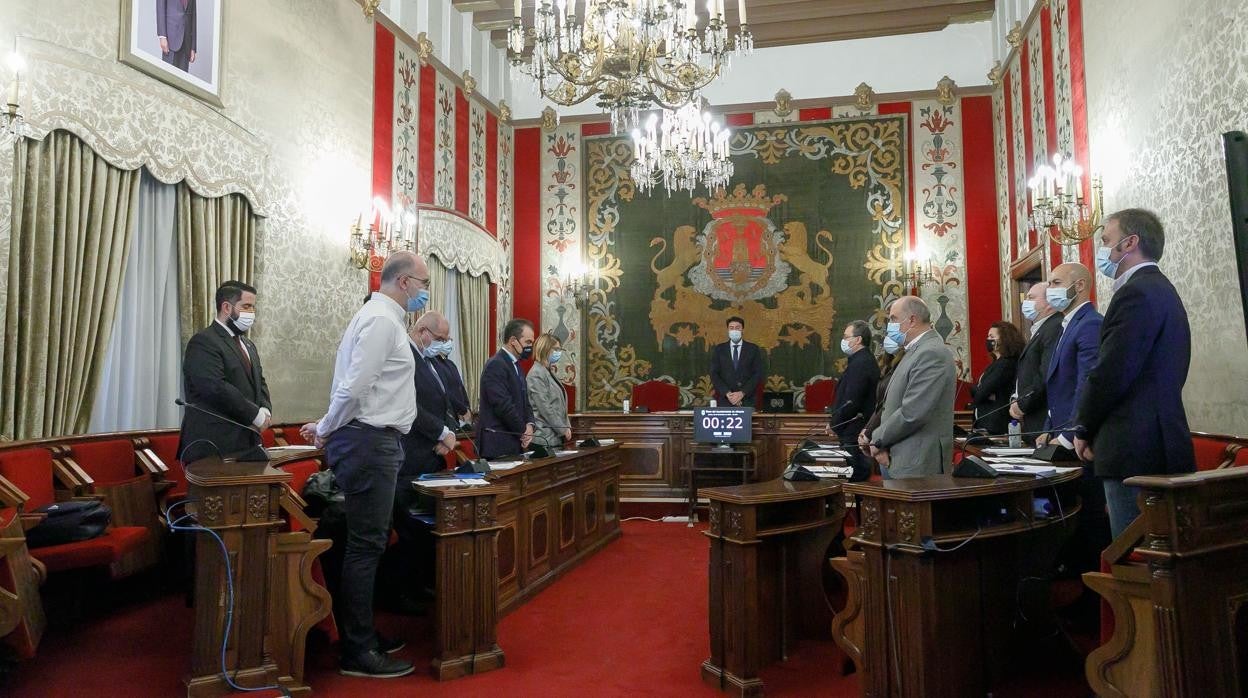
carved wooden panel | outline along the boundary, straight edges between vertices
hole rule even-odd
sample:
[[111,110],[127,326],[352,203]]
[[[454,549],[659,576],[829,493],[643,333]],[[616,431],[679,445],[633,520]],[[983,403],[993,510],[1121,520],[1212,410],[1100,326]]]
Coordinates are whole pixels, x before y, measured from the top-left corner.
[[529,565],[534,566],[549,560],[550,551],[550,519],[548,507],[544,505],[535,509],[530,509],[528,531]]
[[668,453],[670,446],[667,440],[645,440],[621,444],[621,465],[620,469],[621,477],[625,479],[664,479],[664,465],[668,460]]
[[559,551],[563,552],[569,548],[574,548],[576,543],[576,494],[574,490],[570,490],[558,496],[559,526]]
[[615,522],[617,518],[618,490],[616,479],[612,478],[605,481],[603,492],[604,522]]
[[581,491],[582,535],[589,536],[595,534],[598,530],[598,522],[602,513],[599,506],[598,483],[591,483]]

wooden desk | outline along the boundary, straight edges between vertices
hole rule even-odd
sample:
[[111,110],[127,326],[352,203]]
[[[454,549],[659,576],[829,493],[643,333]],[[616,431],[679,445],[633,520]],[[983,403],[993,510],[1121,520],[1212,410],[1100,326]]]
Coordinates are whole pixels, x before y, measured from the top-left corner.
[[[1082,508],[1077,493],[1078,471],[1045,479],[1013,477],[990,479],[955,478],[946,476],[844,484],[844,490],[859,497],[860,526],[851,541],[860,550],[833,562],[834,569],[846,577],[850,592],[846,608],[833,620],[834,638],[857,665],[863,696],[983,696],[989,691],[1006,662],[1009,631],[1014,612],[1019,572],[1044,536],[1069,536],[1074,527],[1066,525]],[[1034,515],[1033,501],[1037,496],[1053,500],[1057,495],[1061,513],[1040,519]],[[933,544],[949,552],[936,551]]]
[[795,638],[827,637],[832,613],[822,580],[830,545],[840,530],[845,510],[841,483],[833,481],[797,482],[777,480],[740,486],[704,489],[702,494],[710,500],[708,536],[710,540],[709,615],[711,655],[701,666],[702,681],[737,695],[747,696],[762,695],[764,685],[757,675],[764,665],[785,657]]
[[1084,583],[1107,600],[1113,612],[1114,629],[1108,641],[1088,655],[1085,667],[1088,684],[1101,696],[1240,696],[1248,694],[1248,467],[1234,467],[1180,476],[1128,478],[1125,483],[1140,488],[1141,516],[1106,550],[1103,558],[1110,566],[1110,573],[1084,573]]
[[513,609],[619,536],[618,499],[619,446],[578,449],[575,454],[535,460],[509,470],[495,471],[485,476],[490,485],[471,487],[417,487],[420,492],[435,499],[436,580],[434,676],[443,681],[503,667],[504,653],[497,643],[497,618]]
[[[642,413],[599,412],[572,414],[571,423],[578,440],[592,433],[597,438],[614,438],[620,445],[620,492],[622,499],[651,498],[683,499],[687,496],[685,477],[681,468],[685,461],[685,453],[693,444],[693,411]],[[756,480],[763,481],[778,478],[782,472],[789,452],[806,437],[817,436],[822,439],[829,416],[821,413],[799,413],[785,414],[755,413],[752,422],[753,448],[758,469]]]

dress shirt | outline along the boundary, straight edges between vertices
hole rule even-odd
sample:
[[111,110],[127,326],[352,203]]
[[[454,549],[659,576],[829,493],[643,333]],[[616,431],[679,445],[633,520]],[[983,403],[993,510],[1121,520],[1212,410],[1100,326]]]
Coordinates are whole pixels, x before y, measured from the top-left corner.
[[[234,339],[246,356],[249,363],[255,360],[250,353],[245,343],[239,340],[236,332],[218,318],[214,321],[221,326]],[[252,420],[252,424],[258,428],[262,427],[264,423],[271,415],[267,408],[260,407],[258,413]]]
[[354,419],[377,428],[392,428],[407,434],[416,416],[416,400],[414,380],[415,362],[404,323],[405,313],[403,307],[383,293],[374,293],[371,300],[358,311],[345,331],[337,352],[329,406],[325,415],[318,423],[317,434],[323,439]]
[[914,338],[905,344],[904,348],[908,351],[913,344],[928,333],[934,330],[930,328]]
[[1030,336],[1034,337],[1039,330],[1046,322],[1059,314],[1055,312],[1048,315],[1033,322],[1030,331]]
[[[409,337],[409,341],[413,349],[421,356],[417,361],[417,370],[421,370],[418,364],[423,364],[426,369],[433,373],[435,380],[442,389],[445,394],[446,387],[430,359],[424,355],[423,350]],[[453,435],[453,432],[448,427],[444,426],[440,438],[444,439],[449,435]]]
[[1146,267],[1157,267],[1158,263],[1149,261],[1141,263],[1129,269],[1119,276],[1113,283],[1113,290],[1116,291],[1126,284],[1132,275],[1133,275],[1139,270]]
[[1062,322],[1063,331],[1067,328],[1071,320],[1079,311],[1083,306],[1089,304],[1091,301],[1085,301],[1070,309],[1064,316]]

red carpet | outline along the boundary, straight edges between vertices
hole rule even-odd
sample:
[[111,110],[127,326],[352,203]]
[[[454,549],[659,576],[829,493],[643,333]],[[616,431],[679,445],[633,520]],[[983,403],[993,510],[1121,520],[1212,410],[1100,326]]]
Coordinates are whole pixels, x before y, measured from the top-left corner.
[[[441,684],[426,673],[431,651],[428,619],[381,614],[378,621],[382,632],[407,639],[410,645],[399,654],[417,663],[417,674],[399,679],[377,680],[342,677],[337,672],[335,651],[319,636],[309,642],[308,680],[317,696],[406,696],[431,693],[441,696],[545,695],[550,696],[718,696],[724,694],[700,682],[699,666],[708,655],[706,580],[708,545],[700,530],[677,524],[625,522],[623,536],[501,621],[498,640],[506,655],[505,669]],[[126,605],[69,631],[55,628],[44,637],[37,659],[19,665],[0,687],[0,695],[78,696],[86,692],[99,695],[152,696],[186,695],[181,681],[189,663],[191,613],[178,594]],[[857,678],[840,676],[831,641],[802,644],[784,665],[773,665],[762,675],[770,696],[858,696]],[[1080,694],[1048,682],[1049,690],[1026,693],[1051,696]]]

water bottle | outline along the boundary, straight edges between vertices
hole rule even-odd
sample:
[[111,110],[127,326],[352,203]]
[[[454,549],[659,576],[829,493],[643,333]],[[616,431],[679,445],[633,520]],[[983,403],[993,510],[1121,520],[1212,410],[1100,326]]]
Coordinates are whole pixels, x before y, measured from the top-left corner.
[[1020,422],[1016,419],[1012,419],[1009,423],[1008,429],[1009,439],[1009,448],[1022,448],[1021,427]]
[[631,403],[630,405],[631,400],[627,398],[623,400],[622,406],[624,415],[630,412]]

